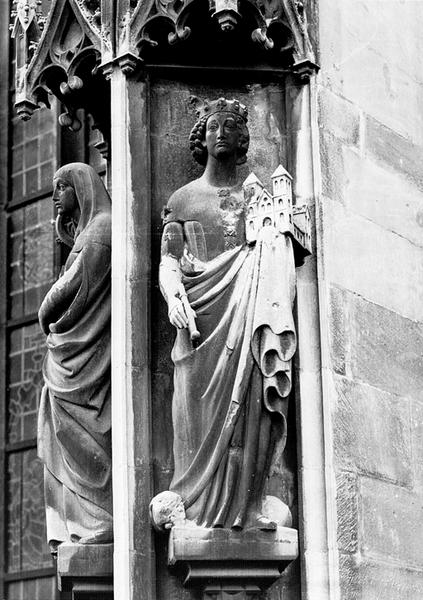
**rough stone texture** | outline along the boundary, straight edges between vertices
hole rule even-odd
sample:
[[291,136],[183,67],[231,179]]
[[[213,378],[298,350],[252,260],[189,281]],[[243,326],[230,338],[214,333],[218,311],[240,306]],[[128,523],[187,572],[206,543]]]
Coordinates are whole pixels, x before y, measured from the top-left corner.
[[324,203],[325,237],[325,253],[329,258],[326,270],[328,276],[333,283],[353,291],[376,303],[386,307],[410,319],[423,321],[423,250],[402,237],[382,227],[347,210],[338,202],[327,198]]
[[423,554],[421,550],[423,535],[423,508],[421,500],[417,494],[385,482],[363,477],[361,481],[360,491],[361,501],[361,537],[360,544],[363,555],[376,559],[380,559],[399,564],[423,570]]
[[423,129],[421,119],[422,88],[417,84],[422,78],[416,58],[422,52],[423,42],[419,33],[423,25],[423,13],[417,3],[395,1],[384,3],[382,11],[380,3],[357,0],[353,3],[343,0],[335,3],[327,0],[319,3],[320,41],[320,62],[322,69],[322,79],[325,85],[392,129],[422,145]]
[[362,156],[354,149],[343,147],[343,153],[345,168],[343,183],[343,199],[347,209],[408,240],[419,246],[423,246],[423,217],[422,194],[406,177],[402,176],[368,156]]
[[421,600],[421,592],[423,584],[423,571],[416,569],[407,569],[391,564],[377,562],[367,559],[362,561],[358,556],[340,555],[340,584],[342,600],[397,600],[401,599],[414,600]]
[[392,130],[382,123],[371,117],[367,116],[366,121],[366,144],[368,152],[372,154],[386,164],[390,168],[395,170],[408,176],[410,180],[416,184],[420,190],[423,190],[423,177],[421,166],[423,155],[423,148],[415,144],[405,137]]
[[[347,373],[349,377],[366,383],[395,395],[406,397],[411,396],[417,399],[422,398],[423,380],[423,324],[405,318],[392,311],[367,301],[359,296],[343,289],[332,287],[330,292],[331,306],[331,347],[333,360],[332,368],[341,374]],[[338,358],[339,353],[343,358],[345,366],[339,370]]]
[[411,436],[413,459],[412,468],[413,466],[414,486],[419,492],[423,494],[423,401],[416,401],[412,400],[410,404]]
[[337,394],[334,416],[334,450],[340,464],[353,470],[392,480],[398,484],[411,487],[412,483],[410,430],[409,423],[409,400],[395,396],[368,385],[335,376],[335,386]]
[[59,546],[57,564],[57,569],[59,577],[68,577],[72,578],[79,577],[87,577],[87,573],[92,577],[96,577],[111,578],[113,570],[113,544],[93,545],[85,545],[69,543],[64,543]]
[[382,4],[365,0],[331,2],[319,1],[320,66],[318,98],[322,192],[321,229],[323,233],[321,271],[327,285],[327,303],[323,302],[320,310],[327,311],[331,378],[328,397],[332,416],[334,463],[337,480],[337,515],[341,600],[421,599],[423,586],[422,500],[423,496],[423,192],[423,115],[422,111],[423,77],[418,58],[423,48],[423,11],[419,3],[395,1]]
[[320,122],[325,129],[329,129],[333,135],[347,145],[358,146],[360,137],[360,111],[354,104],[342,97],[332,92],[328,88],[323,88],[319,96],[319,118]]
[[337,488],[338,522],[338,544],[340,552],[356,553],[358,548],[358,477],[356,473],[346,471],[342,471],[337,474],[336,480]]

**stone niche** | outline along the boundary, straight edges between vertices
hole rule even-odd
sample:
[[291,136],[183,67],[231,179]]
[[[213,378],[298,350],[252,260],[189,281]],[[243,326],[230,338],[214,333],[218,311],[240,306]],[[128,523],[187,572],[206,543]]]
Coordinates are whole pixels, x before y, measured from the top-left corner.
[[[175,331],[168,321],[167,307],[158,287],[158,278],[162,224],[161,213],[170,196],[176,189],[200,176],[203,170],[193,159],[189,149],[188,136],[196,119],[194,110],[190,108],[189,97],[194,95],[200,98],[214,99],[223,96],[229,99],[236,98],[248,107],[249,117],[250,144],[247,163],[238,168],[241,182],[253,171],[266,187],[270,185],[270,176],[279,164],[284,164],[289,171],[295,172],[294,144],[295,134],[290,122],[291,98],[296,96],[300,87],[291,79],[276,79],[252,83],[252,77],[225,76],[218,73],[212,77],[185,77],[182,81],[178,72],[178,81],[162,77],[152,77],[150,81],[152,221],[152,365],[152,409],[154,473],[154,493],[168,489],[173,470],[172,443],[173,438],[172,419],[173,366],[170,357]],[[288,441],[284,453],[274,458],[266,493],[278,497],[289,506],[293,517],[293,528],[298,529],[298,494],[296,476],[297,465],[295,421],[295,384],[289,400],[288,419]],[[155,540],[157,567],[157,599],[199,597],[198,583],[204,584],[204,580],[195,582],[195,576],[186,582],[187,588],[182,588],[181,579],[174,576],[178,569],[178,556],[170,556],[173,567],[170,576],[168,565],[169,535],[157,533]],[[283,591],[284,598],[295,600],[300,598],[299,560],[291,563],[274,585],[275,577],[267,582],[267,599],[279,598]],[[172,547],[172,540],[177,534],[176,530],[171,533],[171,552],[185,543],[192,543],[180,539]],[[249,590],[244,590],[248,597],[255,598],[258,589],[253,583]],[[210,598],[221,598],[209,588]],[[263,550],[258,543],[256,560]],[[212,543],[219,549],[219,541],[213,538]],[[232,593],[236,593],[236,585]]]
[[[211,13],[201,0],[189,2],[104,2],[97,11],[95,3],[54,0],[44,33],[28,27],[25,15],[18,11],[13,34],[25,38],[22,57],[18,51],[17,110],[25,120],[52,92],[67,109],[60,122],[74,131],[79,127],[74,115],[81,106],[91,113],[110,146],[109,160],[112,198],[112,317],[112,423],[114,505],[114,593],[117,598],[141,597],[151,600],[200,598],[202,587],[209,598],[255,598],[266,586],[268,599],[300,600],[300,574],[297,541],[274,533],[273,550],[266,537],[247,540],[248,534],[222,541],[220,533],[209,529],[197,545],[210,542],[216,557],[223,543],[228,561],[231,550],[236,554],[239,568],[243,561],[251,564],[250,576],[199,577],[202,586],[185,587],[168,566],[177,567],[194,541],[175,529],[170,536],[152,532],[147,506],[154,495],[168,489],[173,470],[172,447],[172,364],[170,358],[175,332],[168,321],[167,308],[159,290],[158,281],[163,208],[173,192],[202,173],[190,154],[188,137],[197,117],[189,100],[192,95],[202,99],[235,98],[248,107],[250,142],[248,161],[237,170],[241,182],[252,172],[269,190],[271,175],[281,163],[293,178],[294,194],[299,204],[314,202],[310,115],[312,88],[307,81],[317,69],[308,33],[305,5],[297,0],[274,2],[210,2]],[[315,450],[303,444],[297,458],[297,441],[309,435],[299,391],[307,402],[307,416],[317,406],[313,394],[320,385],[307,385],[311,379],[293,375],[294,385],[289,402],[286,450],[272,464],[265,494],[279,498],[291,509],[293,531],[305,523],[303,502],[298,506],[297,473],[308,469],[304,455]],[[317,304],[314,297],[297,324],[299,350],[318,347],[309,323],[316,322],[313,311]],[[72,577],[81,578],[85,574],[78,566],[85,564],[88,577],[91,565],[81,557],[63,563],[62,583],[70,590]],[[233,19],[241,19],[240,29],[224,42],[216,30],[215,16],[224,34]],[[267,576],[265,586],[252,572],[268,559],[275,576]],[[301,353],[301,373],[315,369],[308,352]],[[257,550],[257,556],[243,554],[242,543]],[[297,294],[300,310],[308,301],[299,299],[307,285]],[[69,31],[79,32],[68,40],[71,47],[64,43]],[[66,48],[66,52],[50,53],[50,48]],[[318,498],[307,488],[315,507]],[[288,560],[292,561],[278,579]],[[38,15],[31,9],[31,20]]]

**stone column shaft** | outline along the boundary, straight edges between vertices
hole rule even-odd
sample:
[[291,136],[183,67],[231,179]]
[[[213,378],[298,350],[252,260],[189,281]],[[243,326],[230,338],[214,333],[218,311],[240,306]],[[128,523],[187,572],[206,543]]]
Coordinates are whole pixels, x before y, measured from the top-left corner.
[[332,466],[332,450],[328,383],[326,373],[328,350],[325,322],[324,282],[321,269],[321,256],[322,232],[320,228],[320,167],[317,126],[317,107],[315,95],[316,76],[312,76],[309,83],[299,88],[293,86],[288,89],[289,100],[288,104],[289,124],[295,156],[293,163],[297,204],[308,204],[316,227],[312,234],[314,246],[312,255],[297,272],[298,348],[296,363],[298,384],[297,413],[300,536],[301,544],[302,600],[334,600],[338,598],[335,505],[336,491]]
[[153,540],[148,514],[148,504],[152,496],[150,388],[150,263],[151,259],[150,238],[150,171],[148,82],[129,78],[115,65],[111,74],[112,218],[112,419],[115,552],[114,553],[114,595],[117,600],[156,600],[154,575],[155,571]]

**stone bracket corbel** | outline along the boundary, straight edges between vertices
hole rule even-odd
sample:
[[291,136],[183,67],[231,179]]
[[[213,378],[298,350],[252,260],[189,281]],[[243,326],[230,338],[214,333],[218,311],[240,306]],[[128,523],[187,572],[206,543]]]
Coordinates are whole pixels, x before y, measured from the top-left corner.
[[113,69],[117,67],[128,77],[137,74],[142,70],[143,62],[137,55],[130,51],[127,51],[112,59],[99,65],[99,69],[107,79],[110,79]]
[[311,76],[315,74],[320,70],[320,66],[310,58],[300,58],[293,64],[292,69],[293,74],[303,83],[308,83]]
[[290,563],[298,557],[298,532],[294,529],[280,526],[274,531],[266,531],[255,529],[236,531],[229,529],[212,529],[183,525],[175,525],[170,532],[168,551],[168,565],[182,579],[184,586],[201,589],[204,600],[212,599],[221,600],[227,597],[243,600],[251,600],[277,580]]
[[72,600],[113,600],[113,544],[86,544],[64,543],[58,546],[57,566],[58,586],[60,591],[67,591],[72,593]]

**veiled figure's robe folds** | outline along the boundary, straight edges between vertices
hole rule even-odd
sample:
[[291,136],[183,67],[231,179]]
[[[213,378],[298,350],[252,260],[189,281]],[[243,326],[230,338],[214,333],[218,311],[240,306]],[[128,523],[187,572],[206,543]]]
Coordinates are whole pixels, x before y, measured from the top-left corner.
[[182,497],[188,518],[203,526],[243,528],[255,524],[255,518],[261,514],[262,495],[275,444],[285,442],[287,398],[291,389],[291,360],[296,348],[296,337],[292,313],[295,290],[295,266],[291,239],[270,226],[261,230],[256,244],[252,247],[245,245],[227,251],[206,263],[204,272],[195,276],[182,276],[191,306],[195,310],[202,343],[194,350],[186,329],[178,331],[172,354],[174,365],[174,384],[173,409],[175,471],[170,489]]
[[47,351],[43,371],[45,381],[39,411],[38,434],[38,453],[45,466],[45,494],[48,541],[79,541],[83,543],[111,541],[113,537],[112,520],[111,466],[110,345],[110,200],[97,174],[87,165],[77,164],[64,167],[58,172],[71,179],[81,210],[81,214],[73,248],[66,263],[64,272],[48,293],[40,309],[40,322],[47,336]]

